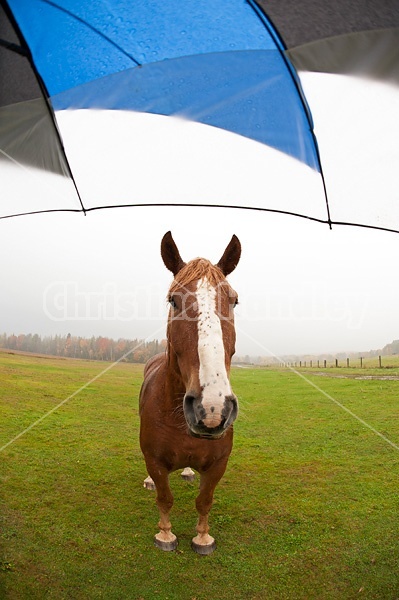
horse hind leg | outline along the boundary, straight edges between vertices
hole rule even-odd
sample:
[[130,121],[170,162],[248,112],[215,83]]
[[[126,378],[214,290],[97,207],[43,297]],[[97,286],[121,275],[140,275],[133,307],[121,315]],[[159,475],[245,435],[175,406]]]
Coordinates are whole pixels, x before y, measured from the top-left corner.
[[[181,476],[185,481],[192,482],[195,480],[195,473],[191,468],[187,467],[182,471]],[[144,479],[143,486],[144,488],[149,490],[154,491],[156,488],[155,484],[153,480],[149,475],[145,480]]]

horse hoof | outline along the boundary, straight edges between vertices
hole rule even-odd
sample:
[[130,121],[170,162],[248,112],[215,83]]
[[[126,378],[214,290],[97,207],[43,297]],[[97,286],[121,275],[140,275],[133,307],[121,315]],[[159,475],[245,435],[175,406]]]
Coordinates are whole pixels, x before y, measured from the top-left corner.
[[211,543],[205,545],[199,544],[198,544],[192,540],[191,546],[194,551],[198,554],[203,555],[208,555],[212,554],[216,547],[216,543],[214,539]]
[[144,481],[144,488],[152,491],[156,489],[155,483],[154,482],[151,477],[147,477]]
[[176,536],[174,540],[166,541],[161,540],[156,537],[155,535],[154,540],[155,546],[156,546],[164,551],[175,551],[178,545],[178,541]]
[[195,479],[195,472],[190,468],[185,468],[181,474],[181,476],[184,481],[193,482]]

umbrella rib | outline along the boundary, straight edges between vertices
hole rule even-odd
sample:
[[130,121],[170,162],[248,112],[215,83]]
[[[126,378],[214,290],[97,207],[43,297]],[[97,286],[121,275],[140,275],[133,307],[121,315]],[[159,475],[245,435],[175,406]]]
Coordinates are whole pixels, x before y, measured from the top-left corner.
[[352,226],[361,228],[370,229],[387,232],[395,233],[399,233],[399,230],[391,228],[373,225],[370,225],[359,223],[340,221],[331,221],[332,226],[333,225],[342,226]]
[[221,208],[258,211],[263,212],[269,212],[281,214],[285,214],[325,224],[329,223],[326,220],[308,216],[303,214],[275,209],[270,209],[259,207],[232,205],[200,204],[180,203],[136,203],[134,204],[129,204],[109,205],[97,206],[89,208],[75,209],[47,209],[34,211],[30,211],[0,216],[0,220],[22,216],[59,212],[63,212],[84,213],[85,215],[90,212],[101,210],[107,210],[116,208],[163,207],[189,207],[212,208]]
[[63,209],[60,208],[56,209],[48,209],[33,211],[24,212],[7,215],[0,216],[0,220],[12,218],[32,215],[49,213],[64,212],[78,213],[82,213],[86,214],[86,209]]
[[332,223],[331,219],[327,189],[322,166],[321,161],[319,149],[316,137],[312,129],[312,135],[313,137],[316,150],[320,168],[320,173],[323,187],[327,213],[327,221],[329,225],[330,229],[332,229]]
[[9,42],[5,40],[1,39],[0,40],[0,46],[1,46],[15,53],[25,57],[27,56],[25,51],[18,45],[12,42]]
[[399,229],[395,229],[381,226],[363,224],[354,222],[338,221],[332,221],[309,216],[304,214],[287,211],[257,207],[234,205],[198,204],[192,204],[186,203],[182,204],[176,203],[137,203],[133,204],[107,205],[78,209],[48,209],[18,213],[0,216],[0,220],[17,217],[40,214],[61,212],[80,213],[85,214],[99,210],[106,210],[118,208],[163,207],[179,207],[220,208],[244,210],[248,210],[262,212],[267,212],[292,216],[323,224],[328,224],[332,230],[332,225],[356,227],[381,231],[399,234]]
[[274,41],[281,57],[291,78],[292,82],[296,89],[302,105],[313,141],[322,182],[326,205],[327,217],[327,222],[331,230],[332,223],[330,213],[327,189],[322,166],[319,148],[313,127],[313,121],[310,109],[305,98],[298,76],[293,66],[285,53],[287,47],[274,24],[263,8],[257,0],[246,0],[253,9]]
[[142,66],[140,62],[138,61],[130,54],[114,41],[99,30],[83,19],[69,10],[59,5],[51,0],[41,0],[45,3],[62,12],[66,14],[77,21],[85,26],[104,39],[122,53],[137,66]]
[[190,207],[213,208],[220,208],[244,210],[248,210],[262,212],[267,212],[292,216],[320,223],[329,225],[330,229],[332,224],[330,220],[313,217],[304,214],[276,209],[239,205],[234,205],[204,204],[180,203],[137,203],[135,204],[107,205],[94,207],[90,208],[86,208],[86,212],[114,208],[141,207],[161,207],[165,206],[172,207]]

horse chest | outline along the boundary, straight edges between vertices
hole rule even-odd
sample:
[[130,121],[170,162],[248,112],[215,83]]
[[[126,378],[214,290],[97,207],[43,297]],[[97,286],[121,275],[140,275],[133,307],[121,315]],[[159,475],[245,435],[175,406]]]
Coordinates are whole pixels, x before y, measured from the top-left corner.
[[[200,472],[208,470],[212,465],[223,457],[228,457],[231,453],[233,437],[233,430],[229,430],[223,438],[216,440],[203,439],[194,437],[187,432],[177,431],[173,429],[163,428],[159,441],[159,447],[162,456],[172,470],[183,468],[188,466]],[[171,439],[175,441],[171,446]]]

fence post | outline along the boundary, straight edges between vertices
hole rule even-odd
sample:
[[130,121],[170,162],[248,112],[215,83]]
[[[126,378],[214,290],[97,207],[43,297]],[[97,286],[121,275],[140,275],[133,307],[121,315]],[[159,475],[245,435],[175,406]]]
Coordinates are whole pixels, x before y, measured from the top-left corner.
[[324,368],[326,368],[326,363],[327,363],[326,359],[324,359]]
[[350,363],[349,365],[350,361],[349,356],[347,359],[347,366],[349,369]]
[[360,368],[362,368],[363,364],[363,357],[360,357]]
[[338,359],[335,359],[335,366],[338,367]]
[[379,354],[379,368],[382,368],[381,354],[380,356]]

